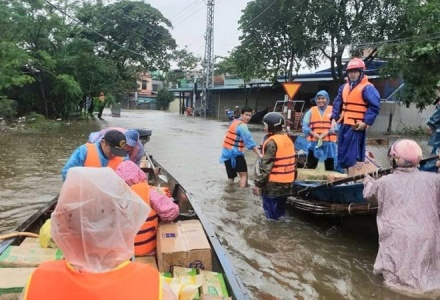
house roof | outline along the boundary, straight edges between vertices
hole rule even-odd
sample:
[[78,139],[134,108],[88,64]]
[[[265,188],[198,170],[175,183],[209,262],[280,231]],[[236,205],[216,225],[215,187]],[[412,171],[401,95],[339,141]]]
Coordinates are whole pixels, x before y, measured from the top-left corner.
[[[331,67],[323,70],[312,73],[297,74],[293,81],[296,82],[307,82],[330,81],[334,80],[331,73]],[[244,80],[237,78],[229,78],[225,76],[224,81],[224,85],[217,85],[211,88],[213,90],[231,90],[242,89],[244,84]],[[364,72],[369,78],[373,79],[379,77],[379,70],[386,62],[382,60],[375,59],[370,61],[366,62],[366,69]],[[253,85],[264,85],[271,86],[273,83],[269,81],[260,79],[255,79],[248,83],[247,82],[247,87],[251,87]],[[194,84],[192,83],[188,83],[187,87],[177,88],[173,89],[169,89],[170,92],[192,92]],[[287,82],[287,77],[285,76],[277,76],[277,82]],[[201,90],[200,85],[198,90]]]
[[[302,82],[323,81],[334,81],[331,72],[331,67],[323,70],[312,73],[299,74],[294,78],[293,82]],[[379,70],[386,62],[382,60],[373,60],[366,63],[366,70],[363,72],[370,78],[379,78]],[[287,78],[284,76],[279,76],[277,79],[278,82],[286,82]]]

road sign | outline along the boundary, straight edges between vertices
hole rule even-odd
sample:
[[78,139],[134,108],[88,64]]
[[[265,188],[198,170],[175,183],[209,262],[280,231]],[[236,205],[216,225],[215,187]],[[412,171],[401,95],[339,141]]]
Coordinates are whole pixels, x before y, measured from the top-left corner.
[[282,85],[284,89],[290,100],[293,100],[294,96],[296,95],[300,88],[302,84],[301,83],[285,82],[287,83],[282,83]]

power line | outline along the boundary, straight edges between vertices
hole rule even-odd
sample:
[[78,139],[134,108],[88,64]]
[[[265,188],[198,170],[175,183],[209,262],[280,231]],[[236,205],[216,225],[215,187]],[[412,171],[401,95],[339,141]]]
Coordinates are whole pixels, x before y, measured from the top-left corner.
[[279,0],[275,0],[270,4],[259,14],[253,19],[246,24],[242,29],[243,30],[247,29],[250,25],[254,22],[262,15],[271,7]]
[[[171,21],[173,22],[180,18],[181,17],[177,17],[180,15],[185,11],[189,9],[191,10],[198,5],[204,1],[201,0],[200,1],[199,3],[194,6],[191,6],[194,4],[200,0],[197,0],[194,1],[178,13],[169,19],[173,20]],[[185,13],[186,15],[186,12]]]
[[49,0],[43,0],[47,3],[65,16],[69,18],[78,24],[82,26],[86,29],[96,34],[104,39],[109,42],[117,46],[130,52],[140,56],[144,56],[144,55],[137,52],[128,48],[113,41],[109,39],[100,33],[94,30],[89,28],[80,21],[77,19],[71,16],[62,10],[62,9],[48,1]]
[[181,20],[175,24],[173,25],[175,26],[182,23],[192,16],[197,13],[202,9],[204,8],[203,6],[201,7],[190,15],[189,15],[184,19]]

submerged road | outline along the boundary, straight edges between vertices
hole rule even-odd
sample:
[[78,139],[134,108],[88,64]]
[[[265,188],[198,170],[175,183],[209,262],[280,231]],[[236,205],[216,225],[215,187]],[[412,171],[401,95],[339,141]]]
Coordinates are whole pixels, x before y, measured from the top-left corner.
[[[393,292],[383,287],[381,280],[372,273],[373,265],[377,249],[377,239],[371,219],[321,219],[290,211],[287,219],[279,222],[266,220],[258,197],[253,196],[250,188],[243,189],[227,184],[224,166],[218,162],[223,138],[227,128],[226,122],[184,116],[169,112],[140,110],[128,111],[123,110],[120,118],[112,118],[108,108],[104,112],[104,122],[99,120],[63,126],[46,132],[24,131],[2,133],[2,142],[0,146],[0,234],[10,232],[46,202],[53,198],[61,188],[60,170],[74,149],[87,141],[88,133],[110,126],[151,129],[153,133],[150,142],[146,144],[146,151],[161,163],[183,186],[187,191],[193,194],[197,203],[211,221],[221,242],[229,254],[241,279],[254,299],[411,299]],[[250,125],[256,142],[260,142],[263,136],[262,125]],[[249,150],[246,156],[252,180],[255,154]],[[387,149],[379,147],[371,150],[383,161]]]

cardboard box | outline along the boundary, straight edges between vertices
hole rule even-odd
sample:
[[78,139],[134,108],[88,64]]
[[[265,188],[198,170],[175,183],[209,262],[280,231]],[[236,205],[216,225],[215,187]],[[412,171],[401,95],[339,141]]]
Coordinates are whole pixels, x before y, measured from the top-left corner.
[[156,260],[155,256],[154,256],[148,255],[150,256],[136,256],[134,260],[136,262],[137,262],[150,265],[151,266],[157,270],[158,269]]
[[354,171],[353,175],[362,175],[362,174],[374,172],[376,170],[380,167],[378,163],[375,159],[373,154],[369,151],[367,150],[365,154],[365,161],[363,162],[357,162],[355,166],[354,167]]
[[41,248],[38,239],[32,238],[26,238],[20,246],[9,246],[0,256],[0,267],[35,267],[39,266],[42,262],[46,261],[59,260],[63,259],[63,255],[60,249],[48,248]]
[[212,250],[200,221],[196,220],[187,220],[169,224],[160,224],[157,233],[157,247],[158,267],[160,272],[172,272],[171,267],[178,266],[182,267],[212,270]]
[[206,271],[204,270],[200,270],[200,275],[203,275],[203,282],[201,288],[201,294],[217,296],[228,297],[229,296],[224,279],[223,274],[215,272]]
[[32,273],[36,268],[0,268],[0,300],[13,299],[19,299],[21,293],[27,282],[29,278]]

